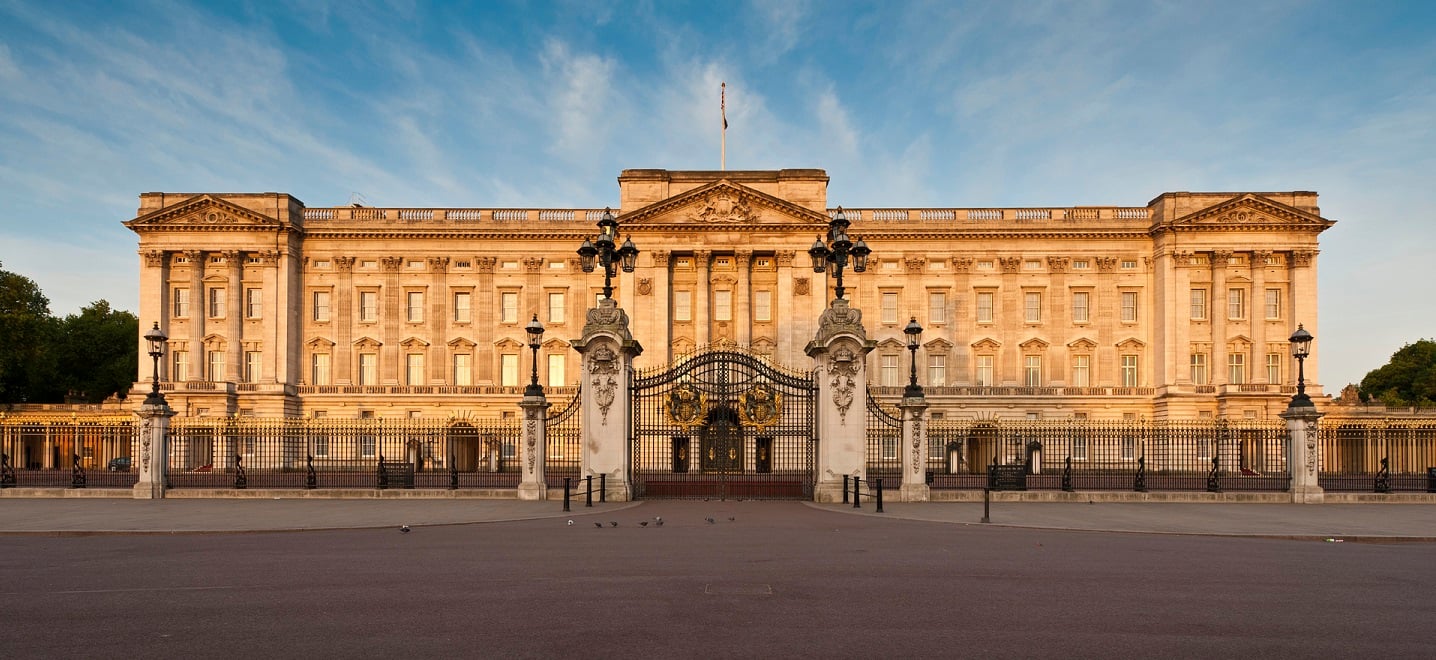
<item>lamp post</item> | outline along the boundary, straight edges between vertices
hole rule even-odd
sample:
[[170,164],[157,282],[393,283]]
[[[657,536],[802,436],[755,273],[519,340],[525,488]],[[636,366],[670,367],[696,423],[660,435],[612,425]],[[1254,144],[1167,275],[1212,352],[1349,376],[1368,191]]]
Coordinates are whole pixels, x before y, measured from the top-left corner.
[[619,238],[618,224],[609,208],[605,208],[603,215],[598,223],[599,233],[595,239],[586,238],[578,251],[583,272],[590,273],[594,271],[596,265],[601,265],[604,270],[604,283],[603,294],[605,299],[612,300],[612,278],[617,275],[615,268],[621,268],[624,273],[632,273],[635,267],[638,250],[630,238],[624,240],[621,246],[618,245]]
[[544,390],[538,380],[538,354],[545,328],[539,320],[536,313],[529,324],[525,327],[528,337],[528,344],[532,351],[532,370],[531,383],[525,388],[524,397],[540,397],[544,396]]
[[1304,360],[1310,355],[1311,346],[1314,336],[1305,330],[1300,323],[1298,328],[1289,338],[1292,354],[1296,359],[1298,363],[1297,393],[1293,396],[1289,405],[1289,409],[1302,407],[1309,408],[1314,407],[1310,397],[1305,393],[1304,370]]
[[849,256],[854,273],[865,272],[871,250],[859,236],[855,244],[846,233],[850,223],[846,218],[843,210],[840,206],[830,222],[825,244],[824,237],[818,237],[808,252],[812,260],[812,266],[815,273],[827,272],[836,277],[835,295],[838,300],[844,298],[843,271],[849,265]]
[[158,363],[164,351],[165,343],[169,337],[159,328],[157,321],[150,330],[144,336],[148,343],[148,354],[152,357],[153,365],[152,390],[143,403],[147,406],[165,406],[166,402],[160,390],[160,384],[158,370]]
[[917,322],[914,316],[905,327],[903,331],[907,338],[907,346],[911,354],[910,381],[904,392],[904,397],[923,397],[923,388],[918,384],[916,372],[916,353],[920,344],[921,336],[923,329]]

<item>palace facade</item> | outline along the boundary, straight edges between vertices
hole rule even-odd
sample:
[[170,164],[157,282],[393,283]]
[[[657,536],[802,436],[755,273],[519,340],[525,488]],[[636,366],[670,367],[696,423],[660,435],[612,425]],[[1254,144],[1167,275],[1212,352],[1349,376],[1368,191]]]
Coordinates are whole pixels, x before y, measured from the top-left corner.
[[[898,398],[911,368],[903,328],[913,317],[924,327],[915,370],[936,418],[1273,418],[1285,408],[1298,376],[1286,339],[1301,324],[1318,337],[1317,274],[1318,235],[1335,223],[1321,217],[1314,192],[1168,192],[1141,206],[1046,208],[844,208],[850,230],[873,250],[865,273],[846,272],[843,285],[875,345],[866,364],[876,396]],[[547,329],[535,365],[552,401],[569,400],[579,379],[579,355],[570,347],[603,288],[603,273],[583,273],[576,250],[595,230],[603,209],[531,209],[310,207],[286,193],[144,193],[136,217],[125,224],[139,236],[141,329],[157,323],[170,339],[159,373],[169,404],[183,416],[512,417],[534,366],[524,328],[535,315]],[[614,297],[631,318],[632,333],[643,349],[636,368],[662,367],[705,345],[731,342],[783,366],[808,371],[813,364],[804,352],[833,293],[834,277],[813,270],[807,251],[837,211],[822,169],[770,171],[625,170],[618,179],[620,232],[640,249],[635,271],[616,276]],[[1304,365],[1309,392],[1320,393],[1316,352]],[[135,392],[150,389],[151,361],[142,358]]]

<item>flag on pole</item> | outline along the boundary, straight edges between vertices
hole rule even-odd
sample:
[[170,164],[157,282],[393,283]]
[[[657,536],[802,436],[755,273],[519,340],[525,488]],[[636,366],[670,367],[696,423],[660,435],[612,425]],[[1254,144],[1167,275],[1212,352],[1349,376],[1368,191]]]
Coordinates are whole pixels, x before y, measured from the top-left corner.
[[722,82],[720,86],[720,113],[722,117],[722,124],[725,131],[728,127],[728,123],[726,120],[726,82]]

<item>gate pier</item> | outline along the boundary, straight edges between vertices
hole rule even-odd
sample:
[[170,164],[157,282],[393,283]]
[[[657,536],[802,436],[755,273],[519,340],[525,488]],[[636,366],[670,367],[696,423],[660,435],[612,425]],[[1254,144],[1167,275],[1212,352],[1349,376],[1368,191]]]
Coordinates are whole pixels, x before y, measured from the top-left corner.
[[813,360],[818,382],[817,421],[817,480],[814,499],[819,502],[837,502],[842,500],[844,476],[865,477],[866,424],[865,407],[867,398],[866,356],[876,346],[876,342],[867,338],[859,310],[851,308],[845,298],[836,298],[821,316],[816,337],[804,350]]
[[609,501],[629,501],[632,495],[629,468],[631,464],[628,438],[631,433],[631,388],[633,359],[642,353],[642,347],[631,335],[628,316],[613,299],[605,297],[596,308],[588,309],[582,337],[571,342],[581,356],[582,385],[580,389],[582,423],[581,476],[606,475],[605,498]]

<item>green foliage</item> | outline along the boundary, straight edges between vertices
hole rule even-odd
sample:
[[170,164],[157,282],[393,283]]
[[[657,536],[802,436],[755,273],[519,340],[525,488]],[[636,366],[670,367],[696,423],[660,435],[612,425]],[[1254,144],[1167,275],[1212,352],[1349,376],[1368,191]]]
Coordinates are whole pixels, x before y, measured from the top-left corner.
[[64,401],[67,396],[97,403],[113,393],[127,393],[137,373],[138,319],[129,312],[113,310],[105,300],[95,302],[73,315],[60,319],[50,315],[49,302],[34,281],[20,275],[0,269],[0,403],[50,403]]
[[1359,394],[1362,401],[1375,399],[1388,406],[1396,407],[1415,406],[1422,407],[1436,405],[1436,341],[1424,339],[1407,345],[1394,353],[1387,364],[1368,373],[1359,384]]

